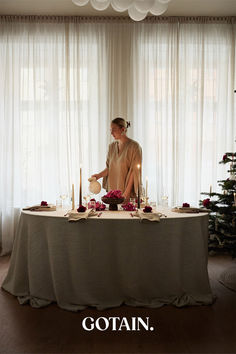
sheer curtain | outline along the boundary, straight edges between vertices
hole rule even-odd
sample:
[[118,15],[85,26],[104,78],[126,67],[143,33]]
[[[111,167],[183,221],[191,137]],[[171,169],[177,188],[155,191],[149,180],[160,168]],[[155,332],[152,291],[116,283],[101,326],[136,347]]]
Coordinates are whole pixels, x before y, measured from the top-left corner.
[[54,203],[61,193],[70,194],[71,183],[79,184],[79,168],[82,163],[84,194],[88,189],[87,177],[104,168],[108,143],[112,140],[109,133],[110,120],[116,116],[122,116],[131,122],[130,136],[141,143],[143,150],[143,183],[148,175],[150,199],[160,202],[163,195],[169,195],[169,205],[179,204],[186,201],[197,206],[201,191],[208,191],[211,184],[216,190],[218,179],[225,177],[227,171],[217,164],[225,151],[235,150],[235,99],[233,92],[235,81],[235,19],[209,20],[169,19],[154,22],[132,23],[127,20],[63,18],[0,17],[0,167],[1,171],[0,192],[0,236],[3,255],[11,250],[21,207],[45,200]]
[[236,97],[233,92],[235,87],[235,25],[226,21],[211,19],[199,19],[188,21],[183,18],[176,22],[167,23],[141,24],[135,28],[135,38],[133,54],[133,86],[132,95],[134,104],[135,134],[141,141],[144,152],[144,170],[150,180],[150,194],[156,196],[160,203],[162,196],[169,196],[169,205],[176,205],[181,204],[185,201],[197,207],[201,192],[208,192],[211,184],[214,191],[218,191],[217,180],[225,178],[226,174],[225,167],[218,164],[225,151],[235,151],[236,125],[235,109]]

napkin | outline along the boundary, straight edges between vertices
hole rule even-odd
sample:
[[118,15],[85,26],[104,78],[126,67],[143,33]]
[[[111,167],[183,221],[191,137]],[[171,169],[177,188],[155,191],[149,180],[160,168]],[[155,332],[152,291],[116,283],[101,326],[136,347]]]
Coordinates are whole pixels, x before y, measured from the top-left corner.
[[68,221],[77,221],[82,219],[86,219],[91,216],[96,216],[98,213],[92,209],[89,209],[84,212],[78,212],[74,210],[67,213],[68,219]]
[[23,208],[23,210],[36,211],[56,211],[56,206],[51,204],[46,205],[48,206],[35,205],[30,207]]
[[156,212],[146,213],[140,210],[138,210],[132,215],[135,216],[136,216],[140,218],[140,221],[146,220],[160,222],[160,217],[164,215],[161,213]]
[[205,212],[209,212],[209,209],[200,208],[192,207],[175,207],[171,210],[174,212],[183,213],[194,213]]

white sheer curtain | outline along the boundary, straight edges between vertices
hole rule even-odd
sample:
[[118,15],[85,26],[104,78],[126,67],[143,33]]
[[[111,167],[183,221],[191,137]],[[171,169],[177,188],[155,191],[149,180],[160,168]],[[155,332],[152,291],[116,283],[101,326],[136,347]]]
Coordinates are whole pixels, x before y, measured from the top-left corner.
[[144,152],[144,171],[150,179],[150,194],[156,196],[160,203],[162,196],[169,196],[169,205],[176,205],[181,204],[185,201],[197,207],[201,192],[208,192],[211,184],[214,191],[218,191],[217,180],[225,178],[226,174],[225,167],[218,164],[225,151],[235,151],[236,125],[235,109],[236,97],[233,92],[235,87],[235,25],[223,21],[194,21],[187,23],[183,20],[176,23],[141,24],[135,27],[135,38],[133,54],[133,81],[132,100],[134,104],[135,134],[141,142]]
[[21,207],[38,203],[43,200],[54,203],[61,193],[69,195],[72,182],[77,188],[79,184],[79,173],[80,163],[83,167],[83,187],[91,174],[97,172],[105,162],[104,154],[107,144],[106,134],[108,117],[107,110],[107,82],[105,69],[107,65],[106,48],[104,33],[104,26],[95,29],[94,25],[86,24],[81,26],[75,23],[47,22],[5,22],[1,26],[1,55],[0,59],[1,67],[1,150],[1,234],[3,253],[8,252],[12,246],[12,240],[15,230],[17,218]]
[[79,20],[75,18],[26,18],[0,17],[0,24],[0,167],[1,171],[0,192],[0,236],[3,253],[10,252],[21,207],[45,200],[53,203],[64,191],[69,194],[72,182],[78,187],[79,179],[79,165],[83,165],[83,186],[86,193],[88,185],[87,180],[90,174],[103,170],[108,143],[112,140],[109,134],[110,119],[120,115],[131,121],[132,127],[128,136],[139,141],[143,149],[143,176],[149,176],[149,198],[160,202],[163,194],[168,194],[170,205],[188,202],[197,206],[201,191],[208,191],[210,184],[216,189],[218,179],[225,177],[226,170],[217,164],[224,152],[234,150],[235,128],[235,99],[233,92],[235,81],[235,26],[232,21],[187,22],[179,19],[156,22],[134,23],[123,21]]

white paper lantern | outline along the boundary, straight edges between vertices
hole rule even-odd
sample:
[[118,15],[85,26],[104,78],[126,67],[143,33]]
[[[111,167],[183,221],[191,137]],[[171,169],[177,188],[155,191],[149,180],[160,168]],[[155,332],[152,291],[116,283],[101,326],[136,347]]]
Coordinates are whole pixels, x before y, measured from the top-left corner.
[[155,0],[155,2],[151,9],[150,8],[150,12],[154,15],[158,16],[162,14],[167,10],[168,6],[168,4],[161,3],[157,0]]
[[139,12],[133,4],[128,10],[129,16],[135,21],[140,21],[144,19],[146,17],[147,13]]
[[134,0],[111,0],[111,4],[115,11],[120,12],[126,11],[126,10],[132,6]]
[[135,8],[140,12],[143,13],[147,13],[151,8],[154,4],[154,0],[144,0],[146,1],[140,0],[135,0],[134,3]]
[[102,2],[98,0],[90,0],[91,4],[93,7],[95,9],[99,11],[102,11],[106,9],[106,7],[107,9],[110,3],[110,0],[102,1]]
[[89,1],[90,0],[72,0],[73,3],[78,6],[82,6],[86,5]]

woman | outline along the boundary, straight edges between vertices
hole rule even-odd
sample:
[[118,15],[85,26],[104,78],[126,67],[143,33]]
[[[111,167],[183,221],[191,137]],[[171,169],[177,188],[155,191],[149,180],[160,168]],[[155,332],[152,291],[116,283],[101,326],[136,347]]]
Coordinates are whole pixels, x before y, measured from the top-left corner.
[[109,145],[106,164],[106,168],[98,174],[92,175],[98,179],[103,177],[103,187],[106,191],[115,190],[121,190],[121,191],[127,203],[131,197],[136,197],[137,195],[139,180],[141,181],[141,170],[139,170],[138,165],[141,167],[142,155],[142,151],[140,145],[135,141],[127,137],[126,133],[130,123],[125,121],[123,118],[114,118],[111,123],[111,135],[114,137],[115,141]]

